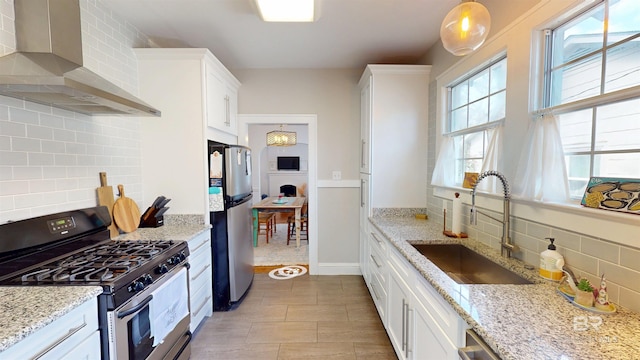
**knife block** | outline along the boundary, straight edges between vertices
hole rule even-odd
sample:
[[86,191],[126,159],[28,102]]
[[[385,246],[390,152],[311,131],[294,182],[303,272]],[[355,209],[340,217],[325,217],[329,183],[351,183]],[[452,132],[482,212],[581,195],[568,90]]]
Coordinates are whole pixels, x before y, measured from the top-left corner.
[[141,217],[141,221],[139,227],[142,228],[156,228],[164,224],[163,214],[157,217],[155,215],[159,209],[151,207],[149,207]]

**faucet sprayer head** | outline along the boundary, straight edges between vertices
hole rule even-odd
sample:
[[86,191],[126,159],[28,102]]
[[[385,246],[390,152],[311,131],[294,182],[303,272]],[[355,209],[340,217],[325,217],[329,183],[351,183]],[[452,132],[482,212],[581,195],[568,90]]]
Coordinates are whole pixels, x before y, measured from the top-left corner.
[[475,209],[475,205],[473,205],[471,206],[470,215],[470,225],[477,225],[477,210]]

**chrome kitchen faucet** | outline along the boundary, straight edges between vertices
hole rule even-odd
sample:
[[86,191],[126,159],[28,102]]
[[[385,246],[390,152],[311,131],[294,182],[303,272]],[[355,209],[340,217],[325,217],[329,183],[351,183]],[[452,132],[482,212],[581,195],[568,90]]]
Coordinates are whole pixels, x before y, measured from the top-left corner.
[[[480,213],[490,218],[503,224],[503,230],[501,242],[501,255],[504,257],[511,257],[511,253],[518,250],[517,246],[511,242],[509,235],[510,231],[510,194],[508,181],[504,175],[497,171],[490,170],[480,174],[472,189],[472,201],[470,213],[470,225],[477,225],[477,214]],[[504,197],[503,220],[500,220],[480,211],[475,208],[475,202],[476,188],[482,179],[489,176],[496,176],[503,184]]]

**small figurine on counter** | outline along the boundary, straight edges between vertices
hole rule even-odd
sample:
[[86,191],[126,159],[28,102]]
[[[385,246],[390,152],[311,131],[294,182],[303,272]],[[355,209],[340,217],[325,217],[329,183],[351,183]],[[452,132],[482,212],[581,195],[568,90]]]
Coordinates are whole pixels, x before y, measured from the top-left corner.
[[606,288],[606,283],[605,276],[603,273],[601,277],[600,287],[597,291],[597,295],[595,303],[596,308],[607,311],[611,308],[609,301],[608,294]]

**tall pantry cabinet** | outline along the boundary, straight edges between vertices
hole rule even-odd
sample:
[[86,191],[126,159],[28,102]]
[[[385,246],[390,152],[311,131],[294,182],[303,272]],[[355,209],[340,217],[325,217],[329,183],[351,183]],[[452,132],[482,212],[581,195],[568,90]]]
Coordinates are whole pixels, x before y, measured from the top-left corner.
[[360,79],[359,85],[361,93],[361,140],[360,169],[361,191],[360,216],[360,259],[361,269],[366,280],[368,276],[366,265],[369,256],[367,252],[368,221],[372,208],[425,208],[427,201],[427,133],[428,111],[428,85],[431,66],[425,65],[368,65]]

